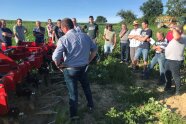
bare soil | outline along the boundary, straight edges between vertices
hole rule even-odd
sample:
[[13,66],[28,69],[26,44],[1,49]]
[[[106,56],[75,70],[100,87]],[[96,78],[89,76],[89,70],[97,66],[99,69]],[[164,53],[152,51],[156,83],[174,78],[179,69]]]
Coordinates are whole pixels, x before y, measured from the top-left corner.
[[[17,118],[8,115],[0,118],[0,124],[71,124],[69,119],[68,100],[68,94],[67,89],[65,85],[62,73],[57,72],[48,77],[51,82],[46,87],[44,82],[41,82],[39,89],[33,89],[35,95],[33,95],[29,101],[27,98],[21,97],[17,97],[14,93],[10,93],[9,97],[10,101],[10,106],[14,106],[18,107],[21,113]],[[113,84],[115,85],[110,84],[100,85],[97,83],[91,83],[91,88],[95,105],[94,111],[90,113],[87,109],[86,105],[87,103],[84,94],[80,85],[79,86],[79,103],[78,108],[80,119],[78,124],[105,124],[104,120],[106,112],[113,106],[120,105],[115,101],[114,96],[115,91],[119,91],[123,92],[124,86],[120,84]],[[161,95],[159,99],[163,103],[167,104],[171,109],[186,118],[186,94],[184,92],[186,88],[182,88],[182,94],[179,96],[174,96],[171,94],[165,94],[163,91],[163,86],[156,85],[158,79],[144,80],[140,80],[140,74],[136,73],[136,78],[137,80],[135,84],[138,86],[143,87],[147,89],[155,89],[159,91]]]

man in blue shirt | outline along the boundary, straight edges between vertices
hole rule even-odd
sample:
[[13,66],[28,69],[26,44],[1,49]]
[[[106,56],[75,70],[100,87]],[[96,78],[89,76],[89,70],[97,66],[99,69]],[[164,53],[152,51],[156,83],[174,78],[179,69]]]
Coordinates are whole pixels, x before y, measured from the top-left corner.
[[138,48],[135,54],[134,59],[134,66],[136,66],[138,60],[141,54],[143,55],[144,67],[143,65],[144,69],[143,71],[145,75],[145,72],[146,74],[148,62],[147,58],[148,60],[148,55],[150,48],[150,39],[152,36],[152,30],[148,28],[148,22],[149,21],[145,20],[142,22],[142,26],[143,30],[141,32],[141,36],[136,37],[136,40],[140,41],[141,43]]
[[[77,32],[74,28],[72,20],[68,18],[66,18],[61,21],[61,28],[65,35],[61,37],[57,43],[57,47],[54,52],[52,58],[55,63],[57,67],[62,67],[65,79],[69,93],[70,115],[71,119],[73,119],[77,117],[78,96],[78,92],[77,85],[78,81],[80,81],[88,103],[87,105],[90,110],[94,107],[93,104],[92,95],[87,77],[87,66],[92,60],[96,55],[97,49],[96,45],[93,42],[87,34],[79,32]],[[60,66],[60,62],[62,57],[64,57],[64,61]]]

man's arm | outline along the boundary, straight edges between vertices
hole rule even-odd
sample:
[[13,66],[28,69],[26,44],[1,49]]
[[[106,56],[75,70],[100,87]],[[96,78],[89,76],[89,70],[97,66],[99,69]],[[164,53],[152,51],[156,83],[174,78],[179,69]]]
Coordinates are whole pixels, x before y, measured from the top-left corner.
[[13,36],[14,38],[14,35],[10,33],[4,32],[3,31],[2,35],[8,37],[12,38]]
[[27,28],[24,27],[24,32],[26,35],[27,31]]
[[59,67],[61,60],[61,59],[63,55],[64,50],[64,46],[63,46],[61,41],[60,40],[57,42],[57,46],[54,52],[53,51],[52,59],[57,67],[58,65]]
[[14,32],[14,36],[18,39],[18,42],[20,40],[16,32]]
[[121,31],[119,35],[119,36],[121,39],[124,35],[126,33],[121,30]]
[[94,58],[96,56],[97,50],[94,51],[90,53],[89,62],[90,63]]
[[142,41],[140,42],[148,41],[149,43],[150,39],[149,36],[139,36],[135,38],[137,39],[135,40]]
[[173,39],[177,40],[178,42],[181,38],[181,34],[178,30],[174,29],[173,30]]
[[117,39],[116,36],[116,32],[114,35],[114,46],[115,48]]
[[1,38],[0,41],[1,43],[4,42]]
[[131,39],[136,37],[136,35],[130,35],[129,33],[128,38]]
[[15,25],[13,28],[13,32],[14,36],[18,39],[18,42],[20,40],[17,34],[16,27]]
[[103,39],[104,37],[104,40],[108,41],[110,40],[106,38],[106,34],[104,34]]
[[52,36],[52,40],[54,43],[55,37],[55,31],[53,29]]

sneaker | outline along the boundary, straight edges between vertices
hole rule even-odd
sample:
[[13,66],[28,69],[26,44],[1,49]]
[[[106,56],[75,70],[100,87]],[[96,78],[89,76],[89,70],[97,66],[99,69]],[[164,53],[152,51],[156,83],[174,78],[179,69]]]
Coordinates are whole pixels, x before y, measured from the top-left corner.
[[88,112],[91,113],[95,110],[94,109],[93,107],[88,107]]
[[177,90],[175,93],[175,96],[179,96],[180,94],[179,90],[178,92]]
[[125,63],[122,61],[120,61],[120,63]]

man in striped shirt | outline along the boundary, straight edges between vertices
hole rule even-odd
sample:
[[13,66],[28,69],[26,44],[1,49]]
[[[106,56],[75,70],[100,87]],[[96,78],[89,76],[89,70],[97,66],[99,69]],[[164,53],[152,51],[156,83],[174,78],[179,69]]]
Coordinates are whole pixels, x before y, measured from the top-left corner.
[[165,84],[165,67],[164,69],[165,61],[165,48],[167,45],[167,40],[166,40],[163,32],[158,32],[156,33],[157,41],[153,46],[152,49],[155,50],[155,55],[152,59],[151,62],[148,67],[148,71],[149,73],[158,62],[159,65],[160,77],[158,85],[159,84]]

